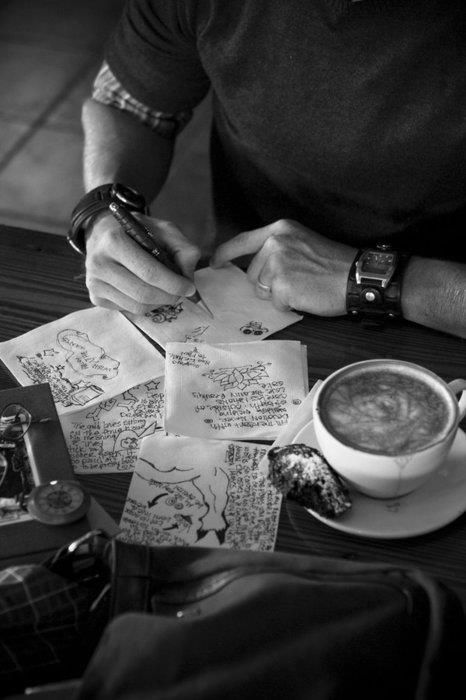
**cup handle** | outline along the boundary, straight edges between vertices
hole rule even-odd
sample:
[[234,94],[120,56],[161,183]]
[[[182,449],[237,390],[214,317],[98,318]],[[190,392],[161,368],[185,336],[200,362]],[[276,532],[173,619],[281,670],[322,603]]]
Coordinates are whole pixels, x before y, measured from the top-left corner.
[[461,392],[461,395],[458,402],[459,406],[459,419],[460,421],[465,417],[466,413],[466,380],[462,379],[457,379],[448,383],[448,385],[455,395]]

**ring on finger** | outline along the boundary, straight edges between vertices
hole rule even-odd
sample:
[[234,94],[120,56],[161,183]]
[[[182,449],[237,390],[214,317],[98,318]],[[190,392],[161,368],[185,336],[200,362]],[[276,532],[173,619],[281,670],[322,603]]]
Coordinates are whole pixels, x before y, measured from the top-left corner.
[[257,283],[256,283],[258,288],[264,293],[266,294],[270,294],[271,292],[271,286],[266,284],[262,282],[260,278],[258,278]]

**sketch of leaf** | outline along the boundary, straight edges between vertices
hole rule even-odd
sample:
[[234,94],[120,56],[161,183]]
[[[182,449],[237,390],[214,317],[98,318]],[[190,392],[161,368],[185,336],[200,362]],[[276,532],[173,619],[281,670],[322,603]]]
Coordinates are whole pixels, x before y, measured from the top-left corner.
[[237,367],[216,369],[202,375],[209,377],[212,381],[219,382],[222,389],[228,389],[237,388],[243,390],[250,386],[259,384],[259,379],[267,378],[269,376],[266,370],[265,364],[259,361],[254,365],[248,365]]

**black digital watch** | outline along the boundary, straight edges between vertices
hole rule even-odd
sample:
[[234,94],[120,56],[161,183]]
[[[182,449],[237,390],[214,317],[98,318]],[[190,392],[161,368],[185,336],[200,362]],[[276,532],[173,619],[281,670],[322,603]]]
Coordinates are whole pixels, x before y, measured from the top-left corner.
[[149,212],[144,196],[132,188],[119,183],[112,183],[99,186],[91,190],[78,202],[71,215],[71,223],[67,238],[70,244],[76,252],[85,255],[85,232],[97,215],[108,209],[109,204],[114,201],[123,205],[127,210],[148,214]]
[[401,291],[402,275],[409,258],[408,254],[392,250],[388,244],[379,244],[374,248],[359,250],[352,264],[348,278],[346,300],[347,311],[352,319],[365,321],[375,325],[383,325],[387,320],[391,321],[402,317],[401,303]]

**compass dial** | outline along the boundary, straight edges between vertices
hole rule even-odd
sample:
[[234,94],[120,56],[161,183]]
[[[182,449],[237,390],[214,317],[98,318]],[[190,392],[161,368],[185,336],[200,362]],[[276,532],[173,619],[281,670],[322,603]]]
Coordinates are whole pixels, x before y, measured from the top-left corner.
[[70,480],[56,480],[35,487],[29,496],[27,506],[31,516],[44,523],[54,525],[66,524],[76,521],[85,515],[90,505],[90,497],[78,482]]

